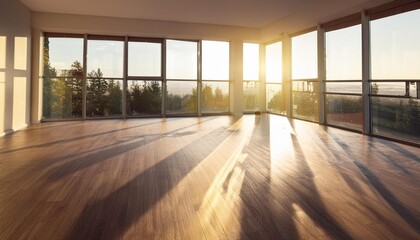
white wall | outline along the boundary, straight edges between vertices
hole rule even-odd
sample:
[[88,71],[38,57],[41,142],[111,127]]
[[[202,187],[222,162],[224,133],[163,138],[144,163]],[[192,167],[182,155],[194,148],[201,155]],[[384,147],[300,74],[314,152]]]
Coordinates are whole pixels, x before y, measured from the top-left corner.
[[19,1],[11,0],[2,0],[0,7],[0,135],[25,127],[29,123],[30,107],[30,100],[31,52],[31,11]]

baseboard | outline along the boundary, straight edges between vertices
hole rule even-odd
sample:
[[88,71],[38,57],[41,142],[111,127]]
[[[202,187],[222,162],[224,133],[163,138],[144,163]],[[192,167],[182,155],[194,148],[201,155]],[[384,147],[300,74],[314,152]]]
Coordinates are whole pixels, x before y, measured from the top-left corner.
[[2,133],[1,132],[0,137],[2,137],[6,135],[10,134],[23,129],[28,127],[30,125],[28,124],[24,124],[24,125],[18,128],[14,129],[8,129]]

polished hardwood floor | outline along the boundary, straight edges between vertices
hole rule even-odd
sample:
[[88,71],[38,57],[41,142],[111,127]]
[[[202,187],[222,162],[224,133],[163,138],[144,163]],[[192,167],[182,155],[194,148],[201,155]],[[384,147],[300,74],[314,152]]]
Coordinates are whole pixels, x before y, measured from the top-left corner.
[[342,130],[274,115],[263,114],[259,116],[249,115],[239,118],[223,116],[192,118],[144,119],[60,122],[38,124],[0,138],[0,239],[209,239],[420,239],[420,149],[413,147]]

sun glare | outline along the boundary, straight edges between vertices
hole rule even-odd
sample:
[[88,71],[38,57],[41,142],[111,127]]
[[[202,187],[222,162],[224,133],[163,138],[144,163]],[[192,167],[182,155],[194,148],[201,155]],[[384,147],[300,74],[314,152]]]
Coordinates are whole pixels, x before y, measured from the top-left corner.
[[205,80],[229,80],[229,42],[211,41],[202,41],[202,63],[203,67],[202,72],[202,78]]
[[317,78],[318,73],[317,66],[317,31],[307,33],[292,38],[292,79],[308,79]]
[[246,80],[258,80],[259,78],[259,44],[249,43],[244,43],[243,48],[243,79]]
[[278,82],[276,83],[282,82],[282,42],[277,42],[266,46],[266,82]]

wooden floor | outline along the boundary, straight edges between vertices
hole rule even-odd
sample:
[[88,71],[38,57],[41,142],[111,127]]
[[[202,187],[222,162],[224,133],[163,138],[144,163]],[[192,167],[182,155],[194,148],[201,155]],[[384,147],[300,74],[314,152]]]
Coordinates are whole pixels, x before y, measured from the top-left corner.
[[200,239],[420,239],[420,149],[355,133],[273,115],[250,115],[240,118],[226,116],[189,118],[113,120],[45,123],[31,126],[24,130],[0,138],[0,239]]

